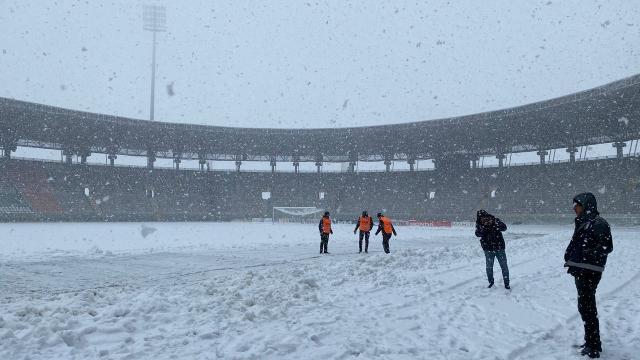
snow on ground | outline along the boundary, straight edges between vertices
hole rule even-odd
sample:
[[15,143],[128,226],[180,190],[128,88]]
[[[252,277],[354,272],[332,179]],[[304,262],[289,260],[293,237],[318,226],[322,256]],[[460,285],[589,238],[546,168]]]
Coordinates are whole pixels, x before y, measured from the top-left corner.
[[[512,282],[511,292],[499,287],[487,290],[483,254],[471,228],[434,229],[414,227],[398,227],[399,237],[391,239],[391,255],[382,254],[380,237],[373,237],[369,254],[359,254],[351,225],[336,225],[328,255],[320,255],[316,225],[228,223],[131,223],[123,224],[0,224],[0,359],[385,359],[580,359],[572,345],[581,343],[582,332],[572,278],[563,270],[563,252],[572,231],[571,226],[512,226],[506,234]],[[604,352],[603,359],[639,359],[640,346],[640,272],[636,261],[640,257],[639,228],[613,227],[614,249],[598,292]],[[496,279],[501,274],[496,262]]]

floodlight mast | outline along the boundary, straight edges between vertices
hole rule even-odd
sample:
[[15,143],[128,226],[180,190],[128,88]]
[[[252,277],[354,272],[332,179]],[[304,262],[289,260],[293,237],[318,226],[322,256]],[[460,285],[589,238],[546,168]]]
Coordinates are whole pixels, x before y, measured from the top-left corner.
[[152,5],[145,5],[143,8],[143,29],[152,32],[153,36],[152,47],[152,62],[151,67],[152,71],[151,78],[150,114],[150,120],[154,121],[155,89],[156,65],[156,33],[166,31],[166,12],[164,6]]

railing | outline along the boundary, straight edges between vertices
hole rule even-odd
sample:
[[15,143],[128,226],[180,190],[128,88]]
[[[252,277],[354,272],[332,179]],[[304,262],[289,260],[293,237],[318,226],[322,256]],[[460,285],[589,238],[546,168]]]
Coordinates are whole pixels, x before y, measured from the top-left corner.
[[[87,161],[86,165],[103,167],[104,168],[114,167],[119,168],[144,169],[148,169],[146,165],[124,164],[116,164],[112,165],[100,162]],[[386,170],[368,169],[356,169],[353,173],[407,173],[412,171],[406,167],[401,169],[392,169],[388,172]],[[238,171],[235,169],[215,169],[201,170],[197,168],[188,168],[182,167],[177,171],[194,172],[233,173]],[[65,164],[64,161],[48,159],[21,157],[12,156],[11,159],[15,160],[59,164]],[[576,164],[585,162],[618,159],[616,155],[589,157],[575,160]],[[504,164],[503,168],[543,165],[539,162],[525,162],[521,163]],[[240,173],[272,173],[273,171],[268,169],[262,170],[258,169],[244,170],[241,169]],[[565,159],[546,162],[545,166],[570,163],[570,159]],[[322,169],[321,173],[351,173],[349,170]],[[172,166],[166,166],[154,165],[153,170],[177,170]],[[477,169],[499,168],[499,164],[485,164],[481,166],[479,164]],[[412,172],[430,172],[436,170],[435,168],[416,168]],[[300,169],[298,173],[310,174],[317,173],[316,169]],[[640,157],[640,153],[634,153],[630,154],[624,154],[622,158],[636,158]],[[294,174],[295,170],[280,170],[276,169],[274,173]],[[72,165],[83,165],[75,161]],[[473,170],[469,167],[464,170]],[[2,159],[0,157],[0,164]]]
[[[617,155],[609,155],[606,156],[589,157],[575,160],[576,163],[580,163],[594,161],[616,159],[618,158]],[[543,165],[538,161],[536,162],[529,162],[509,164],[504,164],[503,167],[511,167],[530,166]],[[564,159],[551,161],[546,162],[545,165],[566,164],[571,162],[570,159]],[[495,168],[499,167],[499,164],[486,164],[488,165],[478,166],[478,168]],[[638,154],[624,154],[622,158],[631,158],[640,157],[640,153]]]

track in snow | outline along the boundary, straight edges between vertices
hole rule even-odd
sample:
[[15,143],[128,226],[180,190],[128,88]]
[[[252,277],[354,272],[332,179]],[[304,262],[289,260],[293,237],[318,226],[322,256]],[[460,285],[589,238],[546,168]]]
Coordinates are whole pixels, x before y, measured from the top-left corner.
[[[371,241],[370,254],[359,254],[350,226],[336,226],[337,235],[330,243],[330,256],[319,256],[314,226],[274,226],[261,224],[223,225],[215,233],[225,232],[225,242],[210,242],[201,235],[210,232],[216,224],[187,225],[153,224],[159,229],[150,237],[137,240],[143,246],[132,249],[130,243],[109,247],[110,237],[88,239],[83,253],[71,247],[81,235],[61,232],[60,236],[70,241],[44,252],[0,253],[0,271],[4,282],[0,284],[0,358],[118,358],[145,359],[196,358],[229,358],[340,359],[361,358],[400,359],[411,358],[452,359],[536,359],[571,359],[576,353],[566,345],[577,342],[582,333],[576,314],[573,281],[562,267],[562,253],[571,232],[571,227],[513,227],[506,235],[513,290],[486,289],[484,258],[471,229],[400,228],[400,237],[392,240],[390,256],[380,252],[379,237]],[[612,359],[626,359],[640,339],[636,283],[635,261],[640,255],[640,246],[634,241],[639,229],[614,229],[616,247],[599,289],[605,355]],[[127,224],[109,231],[135,237],[135,224]],[[496,263],[496,279],[501,275]]]

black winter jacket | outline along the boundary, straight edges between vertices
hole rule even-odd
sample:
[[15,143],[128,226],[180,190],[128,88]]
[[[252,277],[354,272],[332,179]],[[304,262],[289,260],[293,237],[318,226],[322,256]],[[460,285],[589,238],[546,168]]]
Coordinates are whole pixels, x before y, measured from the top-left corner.
[[570,274],[576,275],[586,270],[588,271],[603,272],[606,264],[608,254],[613,251],[613,243],[609,225],[606,220],[600,217],[597,208],[597,203],[595,197],[592,193],[583,193],[578,195],[574,199],[574,203],[581,204],[584,208],[584,214],[575,219],[575,227],[574,234],[564,254],[565,266]]
[[[485,251],[494,251],[505,250],[505,244],[502,232],[507,230],[507,226],[499,219],[494,216],[489,214],[483,210],[479,210],[477,214],[475,235],[480,238],[481,247]],[[493,222],[490,226],[485,226],[480,222],[481,217],[489,217],[493,218]]]

